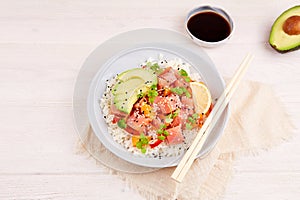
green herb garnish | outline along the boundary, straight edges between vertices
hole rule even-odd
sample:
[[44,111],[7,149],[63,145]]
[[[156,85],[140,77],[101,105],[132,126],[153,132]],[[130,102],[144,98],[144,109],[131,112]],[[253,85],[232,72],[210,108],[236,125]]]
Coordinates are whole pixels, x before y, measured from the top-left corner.
[[140,137],[140,141],[141,141],[143,145],[145,145],[149,143],[148,138],[143,134],[141,134]]
[[137,96],[138,98],[142,98],[146,95],[145,94],[144,95],[141,91]]
[[145,149],[147,148],[142,147],[141,150],[142,153],[145,154],[147,150]]
[[158,92],[154,90],[150,90],[148,93],[148,95],[150,103],[153,103],[155,99],[158,95]]
[[186,90],[185,94],[187,98],[191,98],[191,94],[187,91]]
[[186,128],[189,129],[190,129],[193,127],[191,126],[195,124],[197,119],[198,119],[198,115],[199,114],[195,113],[193,114],[191,115],[193,116],[189,116],[188,119],[187,119],[189,123],[186,124]]
[[146,152],[146,146],[148,145],[149,141],[147,137],[142,133],[141,132],[139,140],[136,144],[136,147],[141,150],[141,151],[144,155]]
[[172,118],[173,118],[177,117],[180,111],[180,109],[178,109],[172,113]]
[[186,82],[190,82],[191,80],[191,79],[188,75],[188,74],[184,69],[180,69],[179,72],[179,74],[183,77]]
[[161,69],[159,65],[157,64],[159,63],[153,63],[152,65],[152,62],[147,62],[146,64],[147,68],[148,68],[155,72],[155,73],[159,73],[158,74],[162,72],[164,70],[162,69]]
[[170,114],[166,116],[165,122],[169,124],[169,122],[170,124],[177,115],[178,117],[178,115],[180,111],[178,108],[177,110],[172,113],[170,113]]
[[149,102],[152,103],[153,103],[155,99],[158,95],[157,89],[157,85],[155,84],[150,86],[150,90],[146,93],[144,93],[140,92],[137,96],[138,98],[142,98],[146,96],[148,96]]
[[159,70],[160,70],[160,66],[156,63],[154,63],[151,67],[150,65],[150,69],[156,72]]
[[168,136],[169,135],[168,131],[165,130],[166,126],[165,124],[161,124],[159,130],[158,128],[157,133],[161,135]]
[[153,90],[157,90],[157,86],[158,85],[154,84],[150,86],[150,89]]
[[164,130],[163,133],[163,135],[168,136],[169,134],[170,133],[166,130]]
[[175,93],[176,94],[181,95],[185,94],[188,98],[191,98],[191,95],[185,87],[174,87],[176,88],[171,88],[171,92]]
[[159,140],[165,140],[166,137],[162,135],[161,135],[157,137]]
[[183,87],[174,87],[176,88],[171,88],[171,92],[176,93],[174,94],[182,95],[185,91],[186,89]]
[[152,63],[151,62],[147,62],[146,65],[149,69],[152,65]]
[[120,128],[125,129],[126,127],[126,123],[124,118],[120,119],[117,123],[117,124]]
[[155,85],[151,85],[150,89],[147,94],[147,95],[149,98],[149,102],[152,103],[153,103],[155,99],[158,95],[157,89],[157,85],[153,84]]
[[142,144],[139,140],[136,144],[136,146],[139,150],[140,149],[142,148]]
[[196,120],[199,116],[197,113],[195,113],[192,115],[193,119],[195,119]]
[[180,75],[183,76],[188,76],[188,74],[184,69],[180,69],[179,72]]
[[191,117],[188,117],[188,121],[192,123],[195,123],[195,119]]
[[161,124],[160,127],[160,129],[162,129],[166,128],[166,125],[165,124]]
[[162,134],[163,133],[163,129],[158,129],[157,132],[158,134]]
[[186,129],[191,130],[193,128],[191,124],[190,123],[186,123]]
[[185,81],[187,82],[191,82],[191,78],[189,77],[184,77]]

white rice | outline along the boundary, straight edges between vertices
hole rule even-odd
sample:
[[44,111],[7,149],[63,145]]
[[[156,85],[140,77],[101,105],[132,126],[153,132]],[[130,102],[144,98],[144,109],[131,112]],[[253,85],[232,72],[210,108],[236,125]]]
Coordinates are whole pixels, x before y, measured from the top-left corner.
[[[119,144],[133,154],[138,156],[159,158],[166,157],[170,157],[177,156],[185,152],[190,145],[199,130],[195,128],[191,130],[184,130],[182,133],[185,139],[183,143],[175,145],[170,145],[163,142],[159,145],[153,148],[148,147],[146,153],[143,154],[139,148],[133,147],[131,139],[131,135],[122,128],[118,127],[117,123],[112,123],[114,115],[110,114],[110,109],[112,102],[113,96],[110,89],[113,87],[116,82],[116,77],[114,77],[110,80],[106,81],[107,86],[105,91],[100,100],[100,106],[102,110],[104,119],[108,126],[108,133],[112,135],[113,140]],[[170,66],[175,69],[179,68],[185,70],[193,80],[200,81],[201,77],[197,74],[190,74],[190,65],[186,63],[183,63],[181,59],[176,59],[167,61],[162,58],[164,57],[160,55],[157,62],[160,67],[164,68]],[[148,62],[155,63],[154,59],[150,58],[144,63],[141,64],[144,65]],[[150,135],[157,138],[156,132],[150,133]]]

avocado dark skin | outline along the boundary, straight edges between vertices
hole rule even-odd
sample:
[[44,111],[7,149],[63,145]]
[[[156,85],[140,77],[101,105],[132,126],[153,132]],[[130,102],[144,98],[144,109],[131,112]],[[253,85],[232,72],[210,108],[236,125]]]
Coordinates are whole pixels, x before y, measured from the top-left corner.
[[297,50],[300,49],[300,5],[297,5],[283,12],[275,21],[270,32],[269,43],[275,50],[281,53],[284,53]]

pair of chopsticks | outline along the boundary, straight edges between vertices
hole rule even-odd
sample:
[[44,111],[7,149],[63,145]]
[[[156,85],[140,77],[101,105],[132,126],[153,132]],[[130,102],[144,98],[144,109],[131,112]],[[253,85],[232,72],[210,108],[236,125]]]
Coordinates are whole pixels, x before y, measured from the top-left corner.
[[193,142],[184,156],[176,168],[171,177],[178,182],[182,182],[183,179],[191,166],[193,162],[196,158],[198,153],[199,153],[213,128],[217,122],[230,100],[233,94],[237,88],[249,65],[254,56],[248,54],[244,59],[240,66],[237,70],[230,82],[223,92],[219,98],[212,111],[209,115]]

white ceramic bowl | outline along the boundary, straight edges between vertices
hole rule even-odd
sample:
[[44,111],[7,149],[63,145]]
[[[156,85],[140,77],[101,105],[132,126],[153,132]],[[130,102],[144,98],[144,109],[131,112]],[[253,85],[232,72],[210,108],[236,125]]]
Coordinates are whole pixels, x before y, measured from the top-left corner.
[[[188,34],[195,43],[203,47],[215,47],[225,43],[225,42],[229,40],[229,39],[232,35],[234,31],[234,24],[233,20],[229,15],[229,14],[222,9],[217,7],[214,7],[206,5],[204,6],[196,7],[189,12],[185,20],[185,28]],[[230,33],[227,37],[222,40],[214,42],[210,42],[202,40],[193,35],[188,28],[188,22],[193,16],[203,12],[214,12],[220,15],[226,19],[230,26]]]
[[[106,80],[125,70],[138,66],[143,62],[150,57],[155,58],[162,53],[168,59],[177,58],[181,58],[183,62],[191,64],[191,70],[199,73],[209,88],[213,99],[218,98],[223,92],[225,87],[225,83],[207,54],[200,48],[195,45],[185,36],[173,31],[158,29],[139,29],[120,34],[108,40],[95,49],[89,56],[83,66],[85,72],[81,82],[76,83],[80,88],[74,96],[74,114],[78,128],[83,129],[81,137],[85,138],[85,120],[89,122],[96,136],[99,140],[109,151],[118,157],[109,156],[109,160],[104,151],[94,156],[100,161],[115,169],[126,171],[131,171],[125,166],[116,166],[113,160],[119,158],[130,163],[145,167],[158,168],[176,166],[181,159],[183,154],[176,156],[157,158],[146,157],[135,155],[116,142],[108,131],[108,127],[104,119],[103,111],[100,107],[99,102],[106,87]],[[198,155],[201,158],[207,155],[213,148],[221,137],[229,117],[229,108],[228,106],[218,121]],[[146,170],[134,171],[135,174]],[[81,105],[86,101],[86,105]]]

